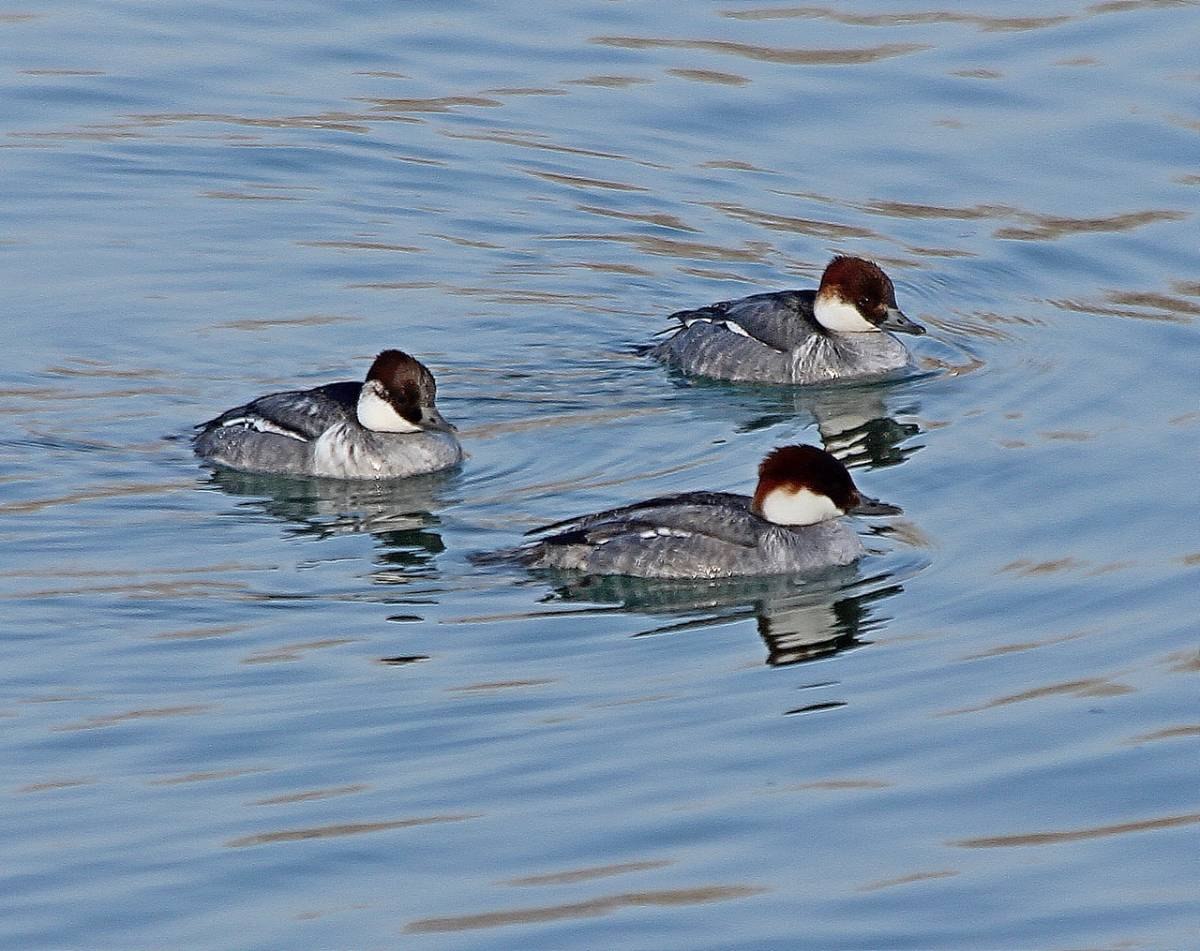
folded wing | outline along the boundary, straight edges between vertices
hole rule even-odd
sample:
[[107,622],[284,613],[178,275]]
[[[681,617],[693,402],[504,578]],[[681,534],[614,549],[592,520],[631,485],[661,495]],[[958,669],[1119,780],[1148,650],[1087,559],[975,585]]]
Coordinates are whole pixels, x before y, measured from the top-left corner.
[[313,441],[334,424],[352,419],[362,384],[356,381],[330,384],[306,391],[292,391],[267,395],[230,410],[196,427],[204,433],[225,427],[237,426],[302,441]]
[[751,339],[781,352],[787,352],[801,345],[812,335],[820,332],[812,316],[815,291],[784,291],[754,295],[736,300],[719,302],[705,307],[677,312],[669,316],[680,323],[679,332],[684,332],[697,322],[710,324]]
[[749,497],[731,493],[711,492],[693,492],[660,497],[631,505],[568,519],[532,530],[526,534],[555,533],[542,540],[546,545],[604,544],[621,537],[638,536],[644,539],[699,536],[723,543],[752,548],[758,543],[757,518],[749,512]]

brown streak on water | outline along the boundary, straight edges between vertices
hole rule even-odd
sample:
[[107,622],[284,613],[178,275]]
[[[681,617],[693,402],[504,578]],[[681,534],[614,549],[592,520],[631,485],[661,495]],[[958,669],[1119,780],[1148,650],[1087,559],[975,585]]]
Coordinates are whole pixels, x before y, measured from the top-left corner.
[[0,600],[72,597],[87,594],[119,594],[131,600],[176,600],[182,598],[221,597],[248,600],[259,600],[268,599],[272,596],[253,592],[247,585],[241,583],[201,581],[191,582],[153,582],[149,581],[118,585],[98,585],[25,591],[0,595]]
[[940,871],[918,872],[890,879],[883,879],[859,886],[856,891],[865,893],[925,881],[957,876],[961,873],[956,870],[938,870]]
[[416,246],[389,244],[380,242],[344,240],[300,240],[295,243],[302,247],[331,248],[343,250],[373,250],[408,253],[423,253],[426,249]]
[[[1149,293],[1132,294],[1123,292],[1109,291],[1104,295],[1110,304],[1103,304],[1090,301],[1079,301],[1068,299],[1048,299],[1047,303],[1065,311],[1100,316],[1109,316],[1183,324],[1191,323],[1196,312],[1191,301],[1182,301],[1165,295]],[[1130,306],[1110,306],[1112,304],[1122,304],[1162,309],[1157,313],[1152,311],[1134,309]]]
[[1084,563],[1070,556],[1066,556],[1058,559],[1036,562],[1025,559],[1018,559],[1002,566],[999,570],[1004,573],[1012,573],[1022,576],[1034,576],[1076,570],[1083,567]]
[[409,923],[404,930],[411,933],[460,931],[523,924],[602,916],[625,907],[671,907],[725,901],[765,893],[768,889],[750,886],[710,886],[698,888],[626,893],[602,897],[580,902],[549,906],[520,908],[504,911],[457,916],[419,919]]
[[479,683],[446,688],[448,692],[480,692],[545,686],[556,682],[551,679],[530,679],[528,680],[515,680]]
[[325,129],[358,133],[370,132],[370,126],[362,123],[376,118],[349,113],[329,112],[314,115],[301,115],[270,117],[250,117],[224,113],[175,113],[141,114],[128,117],[140,125],[151,127],[171,124],[201,122],[265,128]]
[[498,883],[510,886],[536,886],[568,884],[665,867],[673,864],[673,860],[653,860],[632,862],[571,870],[504,880]]
[[312,314],[296,317],[247,318],[214,323],[213,328],[252,331],[269,330],[280,327],[301,326],[319,326],[354,322],[356,318],[342,315],[326,314]]
[[1104,678],[1084,678],[1077,680],[1043,686],[995,698],[978,705],[953,709],[936,714],[936,716],[949,716],[982,711],[1012,704],[1054,696],[1069,695],[1079,697],[1091,697],[1114,696],[1135,692],[1133,687]]
[[505,96],[560,96],[568,94],[566,90],[550,87],[500,87],[481,90],[485,94]]
[[1187,737],[1200,737],[1200,724],[1187,724],[1165,728],[1136,736],[1123,741],[1128,745],[1140,745],[1150,742]]
[[750,80],[746,77],[736,74],[700,69],[670,68],[665,71],[671,75],[687,80],[721,85],[738,86],[749,84]]
[[337,646],[362,640],[361,638],[331,638],[326,639],[280,646],[271,650],[254,653],[242,659],[241,663],[248,664],[277,663],[298,660],[305,652]]
[[699,167],[707,169],[719,169],[737,171],[744,171],[757,172],[767,174],[779,174],[768,169],[758,167],[749,162],[738,160],[728,159],[726,160],[711,160],[700,163]]
[[697,259],[722,261],[765,262],[771,249],[766,242],[749,242],[741,248],[730,248],[696,242],[690,242],[645,235],[568,233],[559,235],[548,236],[548,240],[613,242],[634,245],[643,253],[686,259]]
[[864,211],[893,218],[921,220],[974,220],[1009,216],[1015,213],[1015,209],[1004,205],[977,204],[972,206],[960,207],[943,206],[888,200],[873,200],[858,206]]
[[1081,631],[1037,641],[1031,641],[1000,645],[984,651],[964,655],[958,659],[964,661],[971,661],[1039,649],[1048,646],[1060,644],[1086,636],[1088,632]]
[[51,729],[56,732],[70,732],[105,728],[136,720],[194,715],[209,712],[215,708],[211,705],[203,705],[197,704],[132,710],[116,714],[98,715],[73,723],[60,725]]
[[826,7],[776,7],[733,11],[722,11],[721,16],[744,20],[806,19],[826,19],[846,25],[889,28],[929,24],[956,23],[972,25],[985,32],[1016,32],[1049,28],[1069,22],[1075,18],[1065,15],[1033,17],[998,17],[963,13],[957,10],[947,10],[870,14],[853,14]]
[[96,779],[90,778],[68,778],[42,781],[17,788],[15,792],[19,794],[46,792],[94,784]]
[[949,845],[962,848],[995,848],[1033,846],[1064,843],[1183,826],[1200,822],[1200,813],[1185,814],[1074,830],[1041,832],[977,838],[949,841]]
[[276,831],[241,837],[227,841],[225,845],[230,848],[240,848],[265,844],[340,837],[415,827],[419,826],[462,821],[479,818],[479,814],[459,814],[455,815],[439,815],[396,820],[339,824],[317,827]]
[[463,96],[462,95],[426,98],[397,99],[389,98],[367,98],[360,101],[372,103],[373,108],[380,111],[402,113],[409,112],[432,113],[447,113],[460,106],[491,108],[503,106],[501,100],[478,96]]
[[577,79],[563,80],[564,84],[592,86],[607,88],[625,88],[633,85],[644,84],[651,84],[653,80],[642,77],[614,75],[596,75]]
[[784,787],[783,791],[827,790],[832,791],[857,790],[873,790],[891,788],[893,783],[882,780],[867,778],[845,778],[843,779],[829,779],[789,785]]
[[698,233],[698,229],[687,224],[675,215],[661,213],[620,211],[587,205],[576,205],[577,210],[601,216],[625,220],[637,221],[673,230],[694,233]]
[[1185,650],[1173,653],[1166,658],[1171,665],[1169,669],[1173,672],[1180,673],[1189,673],[1200,672],[1200,651]]
[[435,233],[430,233],[429,236],[450,242],[458,246],[482,249],[487,250],[501,250],[503,246],[498,244],[486,241],[447,234]]
[[1172,210],[1150,210],[1095,218],[1072,218],[1036,215],[1021,215],[1032,224],[1025,228],[1009,226],[997,229],[993,236],[1000,239],[1027,240],[1056,240],[1065,236],[1083,233],[1118,233],[1132,230],[1162,221],[1178,221],[1188,217],[1188,213]]
[[914,44],[896,43],[856,49],[817,49],[779,48],[720,40],[656,38],[621,36],[595,36],[588,41],[595,44],[628,49],[676,48],[728,54],[754,60],[787,65],[855,65],[875,62],[929,49],[928,44]]
[[774,213],[759,211],[732,203],[712,202],[707,205],[735,219],[748,222],[770,230],[804,234],[829,240],[841,240],[879,237],[876,233],[868,229],[831,222],[782,215]]
[[[629,160],[627,156],[615,153],[568,146],[546,141],[544,136],[538,133],[519,131],[466,132],[445,130],[439,132],[448,138],[478,141],[484,141],[586,157]],[[640,161],[634,164],[651,165]]]
[[643,187],[624,183],[578,176],[533,170],[524,170],[529,174],[550,182],[583,189],[593,189],[644,192],[649,190]]
[[303,200],[294,196],[267,194],[257,194],[246,192],[229,191],[206,191],[200,193],[201,197],[223,200],[291,202]]
[[193,772],[176,776],[170,776],[148,781],[147,786],[170,786],[220,780],[251,774],[269,772],[267,767],[256,767],[211,771]]
[[370,786],[366,784],[352,784],[345,786],[311,790],[254,800],[251,804],[256,806],[269,805],[280,805],[323,800],[331,798],[354,794],[369,790]]

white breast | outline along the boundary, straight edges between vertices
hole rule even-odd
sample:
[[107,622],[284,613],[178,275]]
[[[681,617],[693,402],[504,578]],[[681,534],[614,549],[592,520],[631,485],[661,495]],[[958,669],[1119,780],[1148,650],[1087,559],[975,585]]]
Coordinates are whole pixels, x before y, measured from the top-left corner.
[[379,458],[362,446],[348,423],[338,423],[324,431],[313,445],[313,475],[332,478],[369,478],[380,474],[381,466]]

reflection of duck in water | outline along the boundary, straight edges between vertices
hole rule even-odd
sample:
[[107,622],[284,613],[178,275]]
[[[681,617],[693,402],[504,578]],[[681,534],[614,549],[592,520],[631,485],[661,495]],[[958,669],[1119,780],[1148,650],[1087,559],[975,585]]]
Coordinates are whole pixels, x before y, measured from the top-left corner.
[[805,425],[810,420],[816,423],[822,446],[849,467],[883,468],[901,463],[922,447],[904,444],[921,433],[920,425],[897,417],[915,418],[919,411],[919,401],[910,387],[872,385],[787,388],[742,385],[733,387],[714,381],[687,381],[676,378],[675,385],[688,388],[686,406],[688,411],[701,417],[727,420],[739,433],[755,432],[781,425]]
[[384,350],[373,362],[364,382],[338,382],[306,390],[270,394],[234,408],[199,426],[193,443],[196,453],[208,461],[242,471],[357,480],[393,479],[437,471],[457,465],[462,459],[462,450],[451,426],[435,408],[436,386],[432,373],[419,361],[399,350]]
[[838,256],[826,267],[818,289],[758,294],[670,315],[680,323],[668,339],[647,351],[654,358],[687,374],[727,380],[785,384],[808,384],[882,377],[911,366],[911,358],[906,348],[890,331],[921,335],[926,331],[898,309],[892,282],[876,264],[859,258]]
[[[912,422],[901,422],[894,417],[893,411],[914,417],[917,411],[915,403],[898,410],[890,411],[882,391],[877,388],[835,391],[831,387],[820,394],[813,394],[805,402],[817,424],[823,447],[849,467],[865,466],[872,468],[882,468],[900,464],[922,447],[903,444],[921,432],[919,425]],[[889,393],[889,401],[898,399]]]
[[218,467],[211,472],[208,484],[232,496],[245,497],[238,507],[261,511],[287,524],[289,534],[319,538],[369,532],[386,549],[381,560],[396,567],[424,567],[446,548],[437,529],[439,518],[434,514],[444,503],[442,496],[453,475],[447,473],[431,474],[398,481],[358,482],[327,479],[296,478],[240,472]]
[[758,631],[767,649],[767,665],[782,666],[821,657],[870,643],[862,637],[883,623],[872,616],[871,603],[903,590],[887,573],[864,580],[855,566],[844,566],[805,576],[802,580],[786,575],[722,579],[713,581],[651,579],[552,572],[556,597],[564,601],[619,604],[625,610],[654,615],[673,615],[677,620],[641,632],[638,637],[680,632],[755,617]]
[[593,574],[664,578],[711,578],[792,573],[850,564],[866,553],[854,529],[840,517],[847,514],[894,514],[899,510],[860,495],[847,469],[830,454],[813,446],[778,447],[761,462],[756,492],[752,497],[723,492],[686,492],[561,521],[533,533],[556,532],[515,552],[529,567],[571,569]]

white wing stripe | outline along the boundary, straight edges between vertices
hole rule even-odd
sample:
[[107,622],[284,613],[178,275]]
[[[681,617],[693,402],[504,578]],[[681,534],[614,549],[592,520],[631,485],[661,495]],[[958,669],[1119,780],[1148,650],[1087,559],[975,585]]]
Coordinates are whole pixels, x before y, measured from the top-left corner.
[[284,427],[278,425],[263,417],[247,415],[228,419],[221,424],[222,428],[233,426],[245,426],[259,432],[278,435],[304,442],[308,441],[304,436]]

